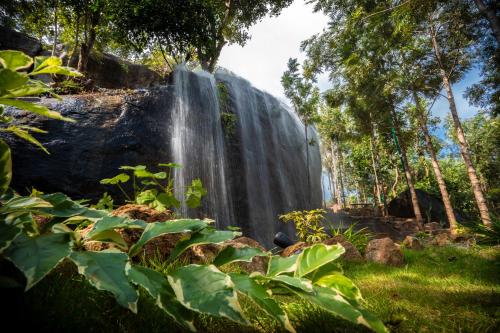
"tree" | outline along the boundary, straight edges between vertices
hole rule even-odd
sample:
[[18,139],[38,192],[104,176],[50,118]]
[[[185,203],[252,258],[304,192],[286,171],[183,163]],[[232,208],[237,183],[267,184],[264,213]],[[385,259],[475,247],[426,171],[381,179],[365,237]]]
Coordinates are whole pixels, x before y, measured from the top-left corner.
[[299,64],[297,59],[290,58],[288,62],[288,70],[282,75],[281,82],[285,92],[286,97],[290,99],[293,106],[296,112],[301,119],[304,125],[305,143],[306,163],[307,173],[308,193],[309,205],[311,202],[311,196],[309,156],[309,145],[314,143],[309,141],[308,136],[308,126],[317,120],[317,112],[320,100],[320,96],[318,88],[314,87],[312,78],[299,73]]

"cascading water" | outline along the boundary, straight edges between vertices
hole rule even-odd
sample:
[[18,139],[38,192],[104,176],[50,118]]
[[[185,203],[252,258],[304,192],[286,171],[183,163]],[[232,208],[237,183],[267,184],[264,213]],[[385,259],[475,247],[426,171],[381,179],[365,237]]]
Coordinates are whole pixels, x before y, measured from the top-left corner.
[[[200,178],[208,193],[202,205],[201,211],[204,216],[216,219],[217,227],[222,228],[234,224],[233,212],[231,199],[231,192],[226,183],[226,162],[222,128],[220,118],[220,111],[214,77],[204,72],[191,72],[179,65],[174,74],[175,103],[172,112],[172,120],[171,155],[173,162],[180,164],[182,168],[177,168],[174,173],[174,184],[176,198],[182,198],[188,185],[196,178]],[[197,212],[189,209],[183,202],[180,212],[182,216],[191,216]]]

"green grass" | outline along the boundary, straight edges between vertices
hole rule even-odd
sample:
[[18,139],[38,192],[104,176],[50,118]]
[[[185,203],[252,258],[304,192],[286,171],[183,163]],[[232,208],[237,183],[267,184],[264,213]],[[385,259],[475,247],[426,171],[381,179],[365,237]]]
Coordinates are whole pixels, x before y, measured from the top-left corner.
[[[390,267],[369,263],[344,263],[345,274],[354,280],[361,289],[369,309],[379,316],[393,332],[500,332],[500,248],[484,247],[469,249],[446,247],[426,249],[420,252],[405,250],[406,266],[400,268]],[[120,307],[110,295],[96,290],[83,280],[70,265],[62,265],[37,286],[25,294],[21,301],[13,302],[2,296],[10,306],[11,320],[17,320],[15,313],[21,318],[28,318],[38,332],[182,332],[165,314],[155,306],[149,297],[141,296],[138,316]],[[291,320],[298,332],[368,332],[363,328],[338,319],[323,311],[292,298],[282,296],[280,300],[284,303]],[[196,317],[195,323],[201,332],[280,332],[278,325],[254,306],[248,299],[242,299],[242,304],[255,328],[245,327],[226,320],[200,315]],[[168,271],[168,267],[157,267]]]

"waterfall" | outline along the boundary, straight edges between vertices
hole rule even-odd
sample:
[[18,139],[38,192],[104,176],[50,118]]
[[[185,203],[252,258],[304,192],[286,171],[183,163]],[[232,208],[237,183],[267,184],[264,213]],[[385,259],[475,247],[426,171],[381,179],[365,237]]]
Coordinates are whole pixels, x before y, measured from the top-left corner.
[[180,164],[181,168],[176,168],[174,172],[174,182],[175,194],[178,199],[182,199],[187,187],[193,179],[200,178],[208,193],[202,203],[202,216],[198,215],[200,210],[189,209],[183,202],[179,212],[181,216],[209,217],[215,220],[220,229],[234,224],[233,212],[231,198],[231,192],[226,183],[226,162],[224,144],[224,138],[221,125],[219,105],[214,77],[204,72],[191,72],[179,65],[174,74],[174,88],[176,98],[172,112],[171,156],[174,163]]

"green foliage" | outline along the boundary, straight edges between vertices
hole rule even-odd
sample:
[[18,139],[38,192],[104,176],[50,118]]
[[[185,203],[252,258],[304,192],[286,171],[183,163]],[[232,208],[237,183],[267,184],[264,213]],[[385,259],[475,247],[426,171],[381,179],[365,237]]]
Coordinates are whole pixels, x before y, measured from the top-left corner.
[[[47,85],[41,81],[31,78],[41,74],[60,74],[70,76],[79,76],[80,74],[72,68],[62,66],[61,60],[56,57],[36,57],[34,60],[22,52],[10,50],[0,51],[0,124],[4,126],[0,128],[1,131],[13,134],[37,146],[45,152],[49,153],[38,140],[30,134],[31,132],[40,133],[45,133],[45,131],[32,127],[20,125],[12,125],[13,118],[4,115],[4,106],[10,106],[43,116],[55,119],[67,121],[73,121],[73,120],[62,116],[60,113],[50,110],[45,106],[17,99],[21,97],[36,96],[43,94],[53,94],[52,89]],[[27,74],[25,70],[34,64],[33,70]],[[6,147],[1,147],[2,154],[6,151]]]
[[329,230],[332,236],[341,236],[345,238],[349,242],[355,246],[363,254],[367,244],[372,237],[372,235],[367,228],[362,228],[358,230],[355,230],[355,224],[351,224],[348,228],[344,229],[341,227],[336,228],[332,228]]
[[11,181],[12,177],[12,167],[11,152],[9,147],[4,141],[0,139],[0,195],[3,195],[7,190]]
[[105,210],[109,211],[113,210],[114,204],[113,198],[106,192],[105,192],[101,198],[97,203],[97,204],[92,206],[92,208],[94,208],[98,210]]
[[[340,245],[330,246],[319,244],[305,250],[301,255],[284,258],[250,248],[227,250],[220,253],[214,262],[222,265],[236,261],[250,261],[255,255],[270,256],[268,274],[234,275],[223,273],[213,265],[192,265],[173,267],[167,271],[158,272],[139,266],[132,266],[130,258],[140,252],[141,247],[148,241],[167,233],[181,233],[186,235],[176,245],[169,258],[170,263],[191,246],[203,244],[216,244],[240,236],[239,232],[214,230],[206,221],[187,219],[152,223],[121,217],[109,216],[104,212],[84,207],[61,194],[51,194],[38,197],[15,197],[1,202],[0,214],[1,220],[0,256],[12,261],[24,274],[27,280],[27,288],[31,288],[68,257],[94,288],[111,292],[121,306],[136,312],[139,295],[137,287],[144,288],[155,301],[157,306],[164,311],[183,327],[194,330],[191,311],[229,319],[248,326],[249,322],[240,303],[239,294],[245,295],[266,313],[277,320],[287,331],[295,332],[286,313],[271,295],[283,292],[300,297],[354,323],[360,323],[378,332],[385,332],[384,326],[358,304],[359,295],[355,293],[351,282],[338,276],[328,279],[328,274],[318,274],[321,270],[341,255],[344,250]],[[127,253],[112,249],[99,252],[82,251],[82,243],[97,240],[109,242],[122,249],[125,243],[117,231],[124,229],[144,230],[139,240]],[[83,236],[67,227],[76,216],[94,221],[93,227]],[[50,230],[39,228],[33,218],[33,214],[56,218]],[[308,275],[317,276],[318,286],[308,279]]]
[[[144,204],[161,212],[173,207],[178,208],[181,204],[174,194],[174,180],[172,176],[172,169],[181,167],[173,163],[161,163],[157,166],[168,169],[165,171],[154,173],[148,170],[145,165],[129,166],[123,166],[119,168],[127,173],[121,173],[111,178],[102,179],[100,184],[112,185],[116,185],[124,195],[127,200],[138,204]],[[207,194],[207,190],[204,188],[200,179],[194,179],[186,189],[185,196],[185,203],[190,208],[196,208],[200,206],[202,198]],[[132,179],[133,196],[128,195],[122,185],[127,183]]]
[[324,220],[324,214],[327,212],[322,209],[314,209],[316,210],[302,211],[295,211],[279,216],[280,220],[286,223],[290,222],[294,223],[297,230],[297,234],[300,240],[310,244],[321,241],[328,238],[328,234],[325,232],[325,228],[321,225]]
[[236,114],[229,112],[221,112],[220,115],[222,126],[224,130],[227,137],[232,137],[235,135],[236,131],[237,118]]
[[477,243],[487,245],[500,245],[500,218],[497,216],[492,216],[492,221],[491,228],[487,227],[483,224],[479,223],[479,221],[476,223],[468,223],[464,225],[475,234]]

